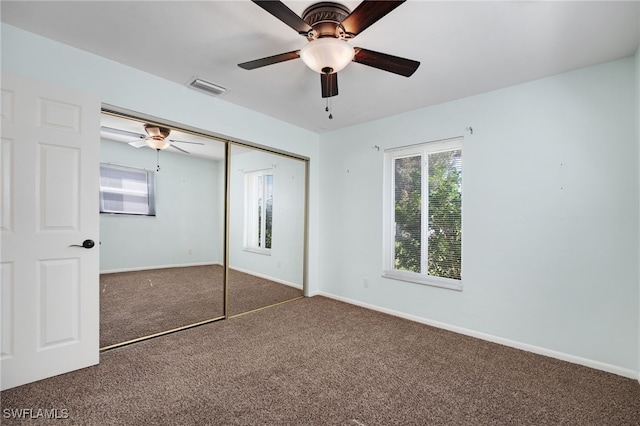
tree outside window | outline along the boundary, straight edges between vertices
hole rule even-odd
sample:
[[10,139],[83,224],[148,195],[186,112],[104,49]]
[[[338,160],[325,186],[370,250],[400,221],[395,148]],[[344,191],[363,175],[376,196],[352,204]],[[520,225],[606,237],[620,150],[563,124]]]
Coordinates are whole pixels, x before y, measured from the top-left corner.
[[461,140],[458,139],[388,151],[386,154],[388,163],[386,180],[390,193],[388,197],[388,213],[385,225],[385,276],[428,284],[450,286],[457,289],[461,289],[462,271],[462,147]]

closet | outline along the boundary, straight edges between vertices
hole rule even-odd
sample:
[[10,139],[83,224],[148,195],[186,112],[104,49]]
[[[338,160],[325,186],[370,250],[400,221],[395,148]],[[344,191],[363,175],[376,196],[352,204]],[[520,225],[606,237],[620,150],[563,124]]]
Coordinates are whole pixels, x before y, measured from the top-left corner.
[[303,297],[305,285],[307,177],[308,164],[305,159],[228,140],[177,124],[149,117],[104,110],[101,122],[100,306],[100,348],[106,350],[199,325],[247,313]]

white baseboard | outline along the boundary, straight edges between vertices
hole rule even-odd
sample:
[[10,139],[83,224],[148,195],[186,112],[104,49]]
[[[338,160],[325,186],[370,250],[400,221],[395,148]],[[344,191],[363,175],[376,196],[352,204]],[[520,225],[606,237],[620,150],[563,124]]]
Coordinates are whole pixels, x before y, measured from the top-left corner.
[[302,290],[304,286],[277,278],[271,277],[270,276],[241,268],[230,266],[229,265],[229,269],[233,269],[233,270],[251,275],[261,278],[276,282],[282,284]]
[[409,314],[373,305],[333,294],[320,291],[316,291],[309,295],[309,297],[318,295],[333,299],[354,305],[388,314],[413,321],[491,342],[538,354],[611,373],[640,381],[640,371],[628,369],[602,362],[576,356],[557,351],[520,342],[465,328],[440,322]]
[[199,266],[218,265],[222,264],[218,262],[199,262],[197,263],[180,264],[168,265],[148,266],[142,267],[136,267],[105,270],[100,271],[100,274],[107,274],[123,272],[129,272],[160,269],[174,268],[185,267]]

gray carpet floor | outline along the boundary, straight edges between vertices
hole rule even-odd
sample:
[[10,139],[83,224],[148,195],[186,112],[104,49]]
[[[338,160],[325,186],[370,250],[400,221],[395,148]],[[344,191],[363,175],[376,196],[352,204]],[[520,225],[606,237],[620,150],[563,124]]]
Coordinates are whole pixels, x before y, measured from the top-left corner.
[[[100,278],[100,346],[104,347],[223,316],[223,267],[218,265],[171,268],[104,274]],[[230,270],[229,279],[229,316],[234,315],[302,296],[302,290],[234,270]]]
[[[640,383],[630,379],[438,329],[318,296],[299,300],[105,352],[99,365],[1,392],[1,408],[68,409],[66,424],[91,425],[515,425],[637,425],[640,421]],[[18,421],[3,418],[3,424],[42,424],[46,421]]]

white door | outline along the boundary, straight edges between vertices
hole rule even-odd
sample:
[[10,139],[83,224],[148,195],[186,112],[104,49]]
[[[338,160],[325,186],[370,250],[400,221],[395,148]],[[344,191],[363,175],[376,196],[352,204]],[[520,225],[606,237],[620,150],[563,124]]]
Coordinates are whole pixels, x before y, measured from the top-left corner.
[[[3,74],[1,81],[2,105],[0,176],[2,189],[0,216],[1,237],[0,348],[1,386],[2,390],[99,363],[99,131],[100,101],[93,96],[22,78]],[[69,247],[74,244],[81,245],[85,239],[96,243],[94,248]]]

